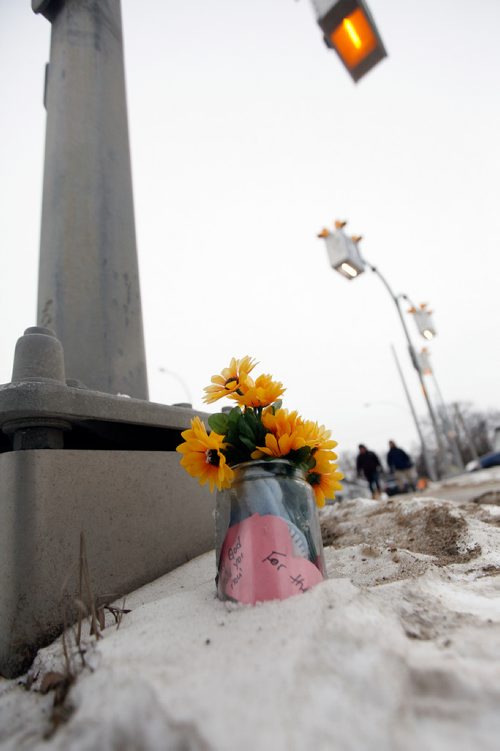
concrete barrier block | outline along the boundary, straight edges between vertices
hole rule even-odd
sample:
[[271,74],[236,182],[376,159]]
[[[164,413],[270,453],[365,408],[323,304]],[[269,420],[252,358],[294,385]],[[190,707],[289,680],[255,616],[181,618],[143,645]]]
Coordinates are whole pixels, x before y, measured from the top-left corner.
[[62,629],[66,612],[70,622],[75,616],[74,599],[78,593],[80,532],[84,532],[93,593],[97,596],[109,595],[114,600],[214,547],[213,497],[188,476],[180,466],[178,454],[172,451],[124,451],[68,450],[18,450],[0,454],[0,674],[12,678],[25,670],[39,647],[50,642]]

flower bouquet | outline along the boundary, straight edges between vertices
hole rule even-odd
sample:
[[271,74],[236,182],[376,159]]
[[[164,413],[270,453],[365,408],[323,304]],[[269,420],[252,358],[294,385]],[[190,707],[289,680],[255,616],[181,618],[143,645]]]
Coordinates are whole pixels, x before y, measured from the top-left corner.
[[237,404],[208,418],[209,433],[200,418],[194,417],[190,428],[182,433],[184,442],[176,448],[182,454],[181,465],[202,484],[208,483],[211,491],[217,488],[216,518],[217,589],[219,598],[249,603],[271,599],[281,599],[306,590],[323,579],[325,574],[321,537],[316,506],[323,506],[326,498],[333,498],[343,476],[338,470],[333,449],[336,445],[325,428],[283,408],[280,398],[286,389],[266,373],[254,379],[250,374],[257,363],[247,356],[239,360],[233,358],[229,366],[211,379],[211,385],[205,388],[204,401],[209,404],[225,396]]

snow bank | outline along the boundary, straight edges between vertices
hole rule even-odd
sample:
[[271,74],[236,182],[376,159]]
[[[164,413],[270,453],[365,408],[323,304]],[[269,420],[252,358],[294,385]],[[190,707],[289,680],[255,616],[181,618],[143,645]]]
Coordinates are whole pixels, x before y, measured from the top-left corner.
[[[496,503],[457,504],[437,499],[396,499],[381,503],[359,498],[330,508],[322,517],[329,580],[301,596],[251,607],[232,605],[215,600],[213,553],[207,554],[128,596],[121,627],[109,624],[98,643],[88,637],[85,662],[63,703],[68,718],[50,737],[53,693],[40,694],[44,674],[64,669],[60,641],[40,652],[30,672],[30,691],[13,681],[0,681],[0,744],[5,751],[31,749],[88,751],[92,749],[204,751],[300,751],[311,748],[317,751],[413,750],[418,751],[497,750],[500,733],[500,517]],[[75,672],[80,660],[73,656]]]

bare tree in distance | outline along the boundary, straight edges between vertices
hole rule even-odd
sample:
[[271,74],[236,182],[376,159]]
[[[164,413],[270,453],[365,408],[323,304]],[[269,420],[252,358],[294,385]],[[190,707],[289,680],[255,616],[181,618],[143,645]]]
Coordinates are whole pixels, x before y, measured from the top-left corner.
[[[444,432],[446,423],[451,421],[454,437],[457,441],[459,450],[465,465],[477,457],[492,451],[495,431],[500,425],[500,410],[494,408],[478,409],[470,402],[458,402],[439,407],[437,411]],[[430,453],[435,456],[436,452],[435,441],[432,428],[428,419],[422,417],[421,422],[422,430],[427,447]],[[416,466],[419,474],[425,474],[422,453],[416,446],[413,454],[417,457]],[[448,420],[444,419],[444,409],[446,409]]]

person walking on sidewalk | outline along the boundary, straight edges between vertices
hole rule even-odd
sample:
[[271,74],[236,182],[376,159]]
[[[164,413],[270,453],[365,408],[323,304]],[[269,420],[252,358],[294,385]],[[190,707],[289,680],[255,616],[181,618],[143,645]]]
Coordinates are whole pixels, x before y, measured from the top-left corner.
[[397,484],[402,491],[410,490],[415,491],[416,487],[416,472],[411,459],[405,451],[396,445],[394,441],[390,439],[389,444],[389,451],[387,455],[387,462],[390,472],[394,473]]
[[382,466],[377,455],[372,451],[368,450],[364,444],[359,444],[359,453],[356,462],[356,467],[358,476],[364,475],[369,485],[372,494],[372,498],[376,499],[380,497],[381,491],[379,479],[379,473],[382,468]]

